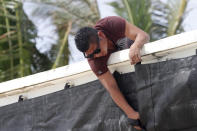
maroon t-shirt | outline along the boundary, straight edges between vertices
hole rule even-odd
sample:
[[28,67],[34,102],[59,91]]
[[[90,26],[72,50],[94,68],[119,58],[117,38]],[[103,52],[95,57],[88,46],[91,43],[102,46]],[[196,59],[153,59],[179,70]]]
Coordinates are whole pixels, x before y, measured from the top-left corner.
[[[123,18],[116,16],[108,16],[110,17],[106,17],[98,21],[94,27],[96,29],[99,31],[101,31],[105,34],[108,39],[112,41],[114,45],[115,45],[118,40],[125,37],[125,30],[126,22]],[[92,70],[96,75],[97,76],[99,76],[107,72],[108,71],[107,64],[108,59],[111,53],[112,53],[118,50],[116,49],[108,49],[108,54],[105,56],[97,58],[88,58],[88,62]]]

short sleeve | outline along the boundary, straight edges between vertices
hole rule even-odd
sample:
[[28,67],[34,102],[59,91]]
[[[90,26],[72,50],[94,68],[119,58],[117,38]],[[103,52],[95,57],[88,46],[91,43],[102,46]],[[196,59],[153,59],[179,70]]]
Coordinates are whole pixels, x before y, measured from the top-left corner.
[[122,18],[118,16],[111,16],[104,18],[98,21],[95,26],[96,29],[101,31],[104,32],[104,33],[109,39],[115,43],[116,43],[118,39],[125,37],[125,33],[126,23],[125,19]]
[[121,38],[125,37],[125,29],[126,23],[124,19],[120,17],[116,16],[112,16],[108,18],[108,26],[110,27],[108,27],[111,34],[112,34],[117,37]]
[[108,70],[107,63],[109,56],[109,55],[106,56],[93,59],[88,59],[88,62],[92,70],[95,74],[97,77],[107,72]]

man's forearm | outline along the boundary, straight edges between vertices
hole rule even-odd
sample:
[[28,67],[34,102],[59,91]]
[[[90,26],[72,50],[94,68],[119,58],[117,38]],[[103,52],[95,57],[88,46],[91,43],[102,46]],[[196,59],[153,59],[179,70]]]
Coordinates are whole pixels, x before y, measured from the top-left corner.
[[149,42],[150,38],[148,34],[146,33],[140,33],[138,34],[137,35],[135,41],[133,45],[136,46],[141,49],[145,43]]
[[135,38],[135,40],[133,44],[133,45],[130,46],[129,53],[129,57],[131,65],[134,64],[135,64],[141,61],[141,57],[140,50],[143,46],[143,45],[149,41],[149,35],[144,32],[141,32],[140,34],[139,32]]
[[115,103],[125,112],[127,116],[132,116],[133,113],[134,115],[135,111],[133,109],[128,103],[123,95],[120,91],[117,85],[118,84],[114,85],[113,87],[108,88],[108,91],[110,94]]
[[118,86],[115,80],[113,79],[111,79],[110,82],[110,84],[106,83],[105,81],[101,81],[101,82],[105,88],[106,88],[113,100],[125,113],[125,114],[131,118],[135,118],[135,111],[133,109],[128,103],[118,87]]

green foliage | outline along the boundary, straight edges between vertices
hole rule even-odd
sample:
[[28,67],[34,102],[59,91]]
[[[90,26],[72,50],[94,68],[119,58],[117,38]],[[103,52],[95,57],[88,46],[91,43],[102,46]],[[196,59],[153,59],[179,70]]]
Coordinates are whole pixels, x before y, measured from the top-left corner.
[[[36,49],[35,44],[36,44],[34,39],[36,38],[37,34],[37,32],[33,24],[28,19],[24,12],[22,7],[22,3],[15,1],[3,0],[5,1],[1,0],[0,9],[0,43],[0,82],[8,80],[15,78],[21,77],[35,73],[45,70],[50,69],[51,65],[51,63],[46,55],[42,54]],[[18,15],[17,13],[18,10]]]
[[168,0],[168,2],[164,3],[163,1],[159,0],[120,0],[122,1],[117,1],[109,3],[113,8],[114,6],[115,11],[118,15],[123,17],[129,21],[131,23],[132,23],[146,32],[150,35],[151,41],[157,40],[178,33],[183,32],[182,22],[183,22],[185,11],[188,1],[189,0]]
[[[63,66],[68,63],[69,59],[69,54],[70,54],[68,46],[68,42],[64,42],[64,39],[66,30],[67,31],[70,20],[72,23],[72,27],[70,31],[69,29],[69,35],[65,36],[67,37],[70,35],[74,35],[75,33],[80,27],[85,26],[92,26],[98,21],[100,17],[97,5],[97,2],[94,0],[76,0],[56,1],[46,0],[41,2],[39,1],[34,1],[36,0],[30,2],[39,5],[35,10],[35,11],[32,15],[40,14],[44,12],[50,16],[52,16],[53,20],[53,22],[57,27],[57,32],[59,36],[59,39],[58,44],[53,45],[52,49],[49,51],[48,55],[49,55],[52,62],[54,63],[53,68],[61,66]],[[51,10],[46,13],[47,8],[51,8],[49,9]],[[42,8],[45,7],[47,7],[46,8]],[[65,39],[69,39],[67,38],[65,38]]]
[[169,25],[168,32],[168,36],[171,36],[172,35],[183,31],[183,29],[181,25],[182,24],[185,13],[185,10],[187,6],[188,2],[188,0],[173,0],[173,1],[171,0],[169,3],[169,8],[171,13],[172,14],[168,16]]
[[[37,31],[33,23],[29,20],[24,11],[22,7],[24,5],[18,0],[0,0],[0,82],[20,77],[51,69],[52,65],[56,67],[62,66],[68,64],[69,58],[68,35],[74,35],[77,29],[83,26],[90,26],[95,24],[95,23],[100,17],[97,5],[96,0],[77,0],[55,1],[50,0],[36,1],[37,0],[27,1],[38,5],[32,15],[41,14],[47,11],[44,7],[48,6],[50,11],[46,14],[53,17],[53,22],[57,27],[57,32],[59,36],[59,40],[57,44],[53,46],[49,52],[45,54],[40,53],[36,46]],[[71,21],[72,25],[70,30],[68,30],[69,25],[69,21]],[[40,5],[47,5],[45,6],[38,6]]]
[[[142,29],[147,32],[151,31],[150,30],[150,27],[152,24],[150,9],[151,4],[150,0],[132,0],[126,1],[128,0],[121,0],[123,1],[119,1],[110,3],[109,4],[115,8],[115,12],[119,15],[125,18],[126,20]],[[129,15],[130,14],[132,15]],[[131,17],[133,18],[130,18]]]

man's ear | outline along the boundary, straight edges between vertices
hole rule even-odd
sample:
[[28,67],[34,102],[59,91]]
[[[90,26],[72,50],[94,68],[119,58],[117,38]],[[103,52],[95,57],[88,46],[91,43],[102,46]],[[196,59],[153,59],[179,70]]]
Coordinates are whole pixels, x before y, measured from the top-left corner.
[[100,38],[106,38],[105,34],[101,31],[97,31],[99,32],[97,33]]

